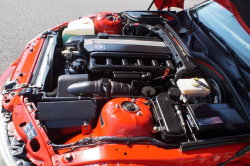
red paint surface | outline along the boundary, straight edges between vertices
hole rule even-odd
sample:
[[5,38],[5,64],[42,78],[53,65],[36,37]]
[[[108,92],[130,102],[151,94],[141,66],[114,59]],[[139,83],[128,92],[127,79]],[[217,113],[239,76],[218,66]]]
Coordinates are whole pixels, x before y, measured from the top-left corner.
[[[15,107],[13,111],[13,115],[12,115],[14,127],[23,141],[26,143],[26,147],[27,153],[28,158],[36,164],[52,165],[52,162],[50,156],[55,154],[51,146],[49,145],[48,144],[49,140],[45,132],[42,127],[37,126],[41,123],[35,119],[35,113],[36,109],[31,110],[33,111],[27,109],[28,104],[29,105],[33,103],[24,103],[23,101],[23,97],[19,97],[19,102]],[[31,140],[28,140],[28,139],[23,129],[24,125],[29,123],[31,122],[38,135],[34,138],[39,142],[40,147],[38,151],[34,152],[31,147]]]
[[[117,13],[104,12],[102,13],[97,14],[96,18],[94,18],[93,23],[94,21],[95,29],[95,33],[97,34],[101,32],[104,32],[110,34],[121,34],[122,26],[122,21],[120,17]],[[114,19],[114,20],[107,19],[109,15],[112,15]]]
[[[164,4],[160,10],[164,10],[162,9],[166,8],[170,9],[170,7],[176,7],[184,9],[184,0],[166,0]],[[159,9],[164,1],[165,0],[155,0],[155,2],[154,2],[157,9]]]
[[[134,166],[138,165],[155,166],[164,166],[168,165],[173,166],[195,166],[193,165],[202,166],[216,166],[218,163],[223,162],[233,156],[235,152],[247,145],[246,143],[237,144],[203,149],[199,150],[195,150],[187,152],[182,152],[178,149],[165,149],[150,145],[134,145],[130,146],[118,144],[95,146],[97,147],[79,149],[73,152],[75,158],[72,162],[67,164],[63,162],[64,154],[59,155],[55,156],[61,161],[60,165],[78,165],[103,164],[107,164],[107,166],[118,165],[130,165]],[[242,158],[235,160],[231,165],[237,166],[241,166],[243,164],[250,164],[250,155],[248,154]]]
[[[148,136],[148,137],[152,136],[153,122],[152,115],[150,109],[151,108],[143,103],[147,100],[141,99],[136,99],[134,103],[139,107],[139,110],[134,112],[128,111],[123,109],[121,105],[124,102],[128,101],[132,101],[132,99],[130,98],[116,98],[106,103],[102,110],[101,114],[104,124],[105,125],[101,126],[100,118],[95,129],[92,134],[94,136],[121,136],[119,137],[129,136],[133,137],[140,136]],[[115,108],[117,104],[119,108]],[[138,115],[138,111],[140,114],[142,115]]]

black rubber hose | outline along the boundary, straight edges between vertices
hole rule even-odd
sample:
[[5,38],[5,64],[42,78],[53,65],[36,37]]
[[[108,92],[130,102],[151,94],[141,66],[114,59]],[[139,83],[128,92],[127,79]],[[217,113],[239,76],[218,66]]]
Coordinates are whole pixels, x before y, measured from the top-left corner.
[[126,26],[131,26],[131,24],[127,24],[123,27],[122,31],[122,35],[125,35],[125,29],[128,27]]
[[84,49],[83,46],[84,39],[82,39],[78,42],[77,47],[78,49],[80,54],[82,57],[87,63],[85,64],[88,64],[88,59],[85,55],[83,49]]
[[102,141],[125,141],[136,142],[140,142],[145,141],[155,143],[164,145],[165,143],[162,142],[154,138],[148,137],[123,137],[107,136],[100,136],[102,137],[93,138],[94,143],[95,142]]
[[[98,80],[94,81],[86,81],[75,83],[69,86],[67,90],[70,94],[72,94],[76,96],[93,96],[93,94],[97,94],[102,97],[105,96],[104,84],[101,79]],[[129,84],[119,82],[111,81],[107,83],[105,83],[107,87],[106,86],[106,91],[108,95],[108,96],[113,95],[128,95],[132,94],[134,90],[133,90]]]
[[55,88],[52,92],[48,92],[45,94],[49,97],[55,97],[57,94],[57,88]]
[[[71,147],[79,145],[80,146],[85,146],[84,144],[87,143],[101,142],[106,141],[113,141],[114,143],[117,142],[127,142],[131,143],[138,142],[142,142],[144,141],[153,143],[157,145],[171,146],[171,144],[166,144],[154,138],[148,137],[125,137],[107,136],[102,136],[100,137],[94,138],[90,138],[88,137],[76,142],[68,144],[55,144],[51,142],[50,141],[50,145],[54,148],[64,148]],[[172,145],[175,146],[176,146],[176,144]],[[87,144],[85,145],[88,146]]]
[[61,148],[68,147],[80,144],[83,144],[88,142],[92,140],[93,139],[88,137],[86,138],[85,138],[79,141],[73,143],[67,144],[55,144],[51,142],[50,143],[51,146],[55,148]]

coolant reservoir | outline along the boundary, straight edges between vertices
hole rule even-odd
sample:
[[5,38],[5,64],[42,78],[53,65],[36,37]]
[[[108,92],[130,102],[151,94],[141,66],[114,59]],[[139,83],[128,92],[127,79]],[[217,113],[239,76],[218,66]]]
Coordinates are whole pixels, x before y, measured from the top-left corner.
[[65,43],[70,37],[78,35],[94,35],[95,33],[94,28],[94,24],[92,20],[93,19],[88,18],[84,18],[82,19],[76,20],[69,22],[68,27],[69,28],[65,28],[62,35],[63,39],[63,43]]
[[[180,79],[177,81],[177,85],[180,90],[182,94],[183,95],[187,95],[195,97],[206,97],[210,92],[209,86],[205,80],[206,79],[200,78],[197,79],[197,80],[193,78],[189,79]],[[201,83],[201,84],[199,83],[200,81]],[[202,84],[204,85],[201,85]]]

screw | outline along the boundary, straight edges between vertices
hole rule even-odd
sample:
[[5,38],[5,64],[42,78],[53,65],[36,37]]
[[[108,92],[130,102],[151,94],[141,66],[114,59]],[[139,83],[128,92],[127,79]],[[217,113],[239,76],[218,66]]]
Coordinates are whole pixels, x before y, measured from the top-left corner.
[[23,77],[23,73],[19,73],[19,77]]
[[21,88],[25,88],[28,84],[24,83],[23,82],[20,86]]
[[30,51],[31,53],[33,50],[33,48],[31,48]]
[[115,106],[115,108],[119,108],[119,105],[118,102]]
[[15,92],[11,92],[10,94],[13,98],[16,94]]
[[154,128],[153,126],[153,131],[158,132],[160,131],[160,128],[155,126]]
[[142,115],[141,111],[138,111],[137,114],[138,116],[142,116]]
[[69,153],[65,155],[65,159],[70,162],[71,161],[73,160],[73,156]]

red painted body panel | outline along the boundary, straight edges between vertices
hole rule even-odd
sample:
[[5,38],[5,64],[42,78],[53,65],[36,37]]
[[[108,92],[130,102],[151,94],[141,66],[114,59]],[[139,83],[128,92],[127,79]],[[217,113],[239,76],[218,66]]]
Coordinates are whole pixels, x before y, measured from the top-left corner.
[[11,74],[14,70],[18,64],[19,60],[19,58],[11,65],[10,65],[0,77],[0,90],[2,90],[4,83],[6,80]]
[[[207,148],[185,152],[183,152],[179,149],[165,149],[151,145],[134,145],[128,146],[124,144],[101,145],[99,146],[88,148],[81,148],[71,153],[74,157],[73,162],[65,162],[63,151],[56,155],[52,148],[48,143],[49,140],[45,132],[42,127],[39,127],[39,121],[35,120],[35,115],[36,109],[30,110],[28,106],[33,103],[25,103],[24,98],[17,95],[11,97],[8,95],[3,96],[6,97],[2,103],[4,108],[12,112],[13,112],[13,120],[14,128],[22,139],[26,144],[27,154],[31,161],[38,165],[79,165],[104,164],[112,166],[113,165],[152,165],[172,165],[170,166],[178,165],[189,166],[193,165],[206,166],[210,166],[215,165],[228,159],[234,155],[234,153],[250,143],[243,143]],[[36,64],[39,53],[45,40],[38,37],[33,41],[27,45],[20,58],[8,68],[0,78],[0,83],[3,83],[10,73],[14,70],[13,76],[10,79],[17,79],[19,83],[29,83],[33,70]],[[40,146],[39,150],[36,152],[33,151],[22,127],[29,122],[32,123],[37,134],[36,138]],[[244,164],[250,164],[250,153],[248,153],[240,158],[233,161],[230,165],[240,166]],[[73,142],[89,136],[80,134],[67,141],[69,142]],[[122,102],[118,99],[113,102],[113,100],[110,104],[112,108],[106,108],[108,113],[113,111],[114,104],[117,102]],[[148,114],[147,108],[145,105],[140,107]],[[53,29],[55,30],[67,24],[65,23]],[[138,105],[144,104],[142,100],[138,101]],[[24,73],[24,77],[19,77],[19,73]],[[133,130],[133,136],[139,129]],[[129,122],[130,127],[134,124]],[[17,94],[21,89],[21,88],[16,91]],[[9,102],[5,101],[10,98]],[[147,123],[151,124],[151,122],[145,122]],[[94,15],[88,16],[93,17]],[[31,51],[31,46],[33,50]]]
[[[28,44],[26,46],[20,58],[17,66],[11,78],[11,80],[13,80],[17,79],[19,83],[20,84],[24,83],[28,83],[29,80],[32,75],[31,70],[32,72],[36,64],[37,59],[41,50],[44,41],[45,40],[37,36],[37,38]],[[23,76],[21,77],[20,78],[19,73],[23,73]]]
[[[89,149],[83,148],[79,149],[73,152],[75,159],[70,163],[64,163],[63,160],[65,154],[57,155],[56,158],[60,160],[60,165],[76,165],[76,163],[79,165],[102,164],[112,165],[119,163],[119,165],[131,165],[136,166],[137,164],[151,166],[164,166],[168,165],[175,166],[191,166],[195,165],[200,166],[214,166],[221,162],[226,160],[233,156],[235,152],[247,145],[246,143],[230,145],[191,151],[185,152],[181,152],[180,149],[165,149],[150,145],[133,145],[129,146],[120,144],[104,145],[96,147],[88,148]],[[248,153],[243,158],[237,159],[237,162],[231,164],[233,165],[250,164],[250,154]]]
[[162,9],[166,8],[170,9],[172,7],[176,7],[184,9],[184,0],[166,0],[163,6],[162,7],[161,6],[163,2],[165,1],[163,0],[155,0],[154,2],[157,9],[158,9],[161,7],[161,9],[159,10],[164,10]]
[[[143,99],[137,99],[132,103],[134,103],[139,107],[138,111],[131,112],[123,109],[121,105],[123,102],[130,101],[131,103],[132,99],[130,98],[116,98],[106,103],[102,110],[101,114],[104,125],[102,127],[101,125],[100,118],[95,129],[92,134],[94,136],[121,136],[119,137],[129,136],[133,137],[138,136],[148,136],[148,137],[152,136],[153,122],[152,115],[150,109],[148,108],[151,108],[143,103],[147,100]],[[139,111],[140,115],[137,115]]]
[[[95,33],[97,34],[101,32],[104,32],[110,34],[121,34],[122,26],[122,21],[120,17],[117,13],[105,12],[101,13],[98,13],[96,17],[93,21],[95,26]],[[108,18],[110,16],[114,19],[108,19]]]

